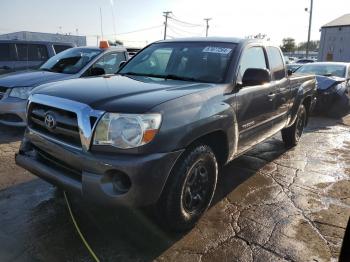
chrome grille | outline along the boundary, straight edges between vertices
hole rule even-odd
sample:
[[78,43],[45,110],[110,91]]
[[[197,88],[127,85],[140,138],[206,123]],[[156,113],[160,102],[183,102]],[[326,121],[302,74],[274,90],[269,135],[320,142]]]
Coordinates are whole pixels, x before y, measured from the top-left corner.
[[[77,115],[73,112],[68,111],[49,106],[44,105],[35,103],[31,103],[28,113],[28,124],[31,129],[61,141],[80,148],[82,146],[81,143],[78,124]],[[45,118],[47,114],[51,115],[55,118],[56,122],[56,126],[52,129],[48,128],[45,122]]]
[[[85,104],[67,99],[40,94],[34,94],[29,97],[28,107],[27,109],[28,127],[30,132],[34,132],[51,141],[85,151],[89,151],[92,139],[94,129],[99,119],[104,113],[104,111],[96,110]],[[51,127],[47,120],[49,120],[48,115],[49,114],[52,121],[52,116],[55,120],[55,124]]]

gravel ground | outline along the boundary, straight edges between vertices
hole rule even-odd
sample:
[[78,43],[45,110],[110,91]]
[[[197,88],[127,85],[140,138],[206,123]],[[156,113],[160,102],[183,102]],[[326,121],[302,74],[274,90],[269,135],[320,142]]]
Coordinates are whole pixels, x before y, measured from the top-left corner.
[[18,150],[20,143],[24,130],[23,128],[18,128],[8,127],[0,124],[0,190],[4,189],[16,184],[28,181],[34,178],[30,173],[25,171],[21,168],[17,166],[14,161],[14,155]]
[[[312,118],[309,126],[304,134],[300,144],[295,148],[286,151],[279,136],[272,138],[231,163],[222,170],[214,203],[195,228],[186,234],[178,235],[170,235],[155,225],[148,215],[138,210],[118,209],[114,210],[104,209],[87,204],[75,196],[71,196],[74,212],[86,237],[102,261],[265,261],[337,261],[346,225],[350,214],[350,116],[341,121],[323,118]],[[53,187],[15,166],[13,156],[19,145],[18,141],[23,131],[0,126],[0,190],[0,261],[92,261],[76,234],[67,213],[65,204],[60,193]]]

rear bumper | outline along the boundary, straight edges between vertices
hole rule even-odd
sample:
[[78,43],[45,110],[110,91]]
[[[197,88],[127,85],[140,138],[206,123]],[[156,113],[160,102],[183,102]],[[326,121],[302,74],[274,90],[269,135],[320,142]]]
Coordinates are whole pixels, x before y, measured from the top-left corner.
[[27,100],[23,100],[18,98],[5,97],[4,99],[0,100],[0,123],[11,126],[26,126],[26,110]]
[[[73,148],[69,148],[44,139],[39,135],[27,132],[23,141],[19,152],[16,156],[16,163],[41,178],[66,190],[80,195],[85,199],[101,205],[112,206],[143,206],[153,204],[158,200],[173,166],[182,151],[145,155],[106,155],[86,153]],[[124,174],[131,180],[131,186],[127,192],[120,192],[113,186],[114,176],[121,173]],[[48,156],[53,158],[59,165],[52,164],[55,162],[45,160],[40,156],[43,152]],[[60,168],[65,165],[68,168]],[[69,171],[74,169],[74,173]]]

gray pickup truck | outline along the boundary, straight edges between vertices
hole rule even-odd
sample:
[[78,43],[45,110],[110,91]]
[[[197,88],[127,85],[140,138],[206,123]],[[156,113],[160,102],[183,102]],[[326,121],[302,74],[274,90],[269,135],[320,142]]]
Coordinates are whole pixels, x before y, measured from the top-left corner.
[[288,147],[297,145],[315,102],[315,77],[306,75],[288,75],[280,48],[255,40],[229,38],[191,38],[156,42],[141,50],[119,70],[118,75],[64,81],[41,86],[29,97],[28,112],[28,124],[24,139],[16,158],[17,164],[44,179],[68,191],[81,195],[86,199],[105,205],[154,206],[161,220],[169,229],[178,231],[190,229],[210,205],[215,191],[220,167],[247,151],[255,145],[281,131],[283,140]]

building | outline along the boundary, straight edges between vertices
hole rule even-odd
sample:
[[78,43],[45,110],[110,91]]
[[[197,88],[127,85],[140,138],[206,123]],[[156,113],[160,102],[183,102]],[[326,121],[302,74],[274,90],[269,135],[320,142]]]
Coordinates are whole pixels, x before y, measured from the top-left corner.
[[42,33],[38,32],[20,31],[21,32],[16,32],[5,34],[0,35],[0,40],[14,40],[35,41],[47,41],[52,42],[71,43],[75,44],[77,46],[86,46],[86,36],[71,35],[65,34]]
[[325,25],[321,28],[321,32],[320,47],[318,59],[320,61],[331,61],[346,62],[350,62],[350,14],[346,14],[336,19]]

